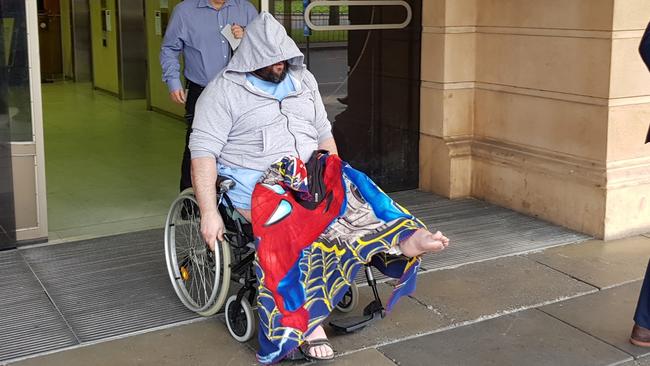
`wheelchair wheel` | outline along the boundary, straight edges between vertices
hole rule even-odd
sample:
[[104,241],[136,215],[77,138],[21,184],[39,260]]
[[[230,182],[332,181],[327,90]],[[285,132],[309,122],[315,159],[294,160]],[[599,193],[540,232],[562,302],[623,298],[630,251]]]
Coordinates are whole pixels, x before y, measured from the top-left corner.
[[190,310],[202,316],[211,316],[220,310],[228,293],[230,282],[230,247],[228,241],[218,242],[213,253],[203,240],[200,231],[200,214],[197,202],[192,189],[188,188],[177,197],[172,204],[168,213],[165,226],[165,255],[168,272],[174,289],[181,302]]
[[348,313],[354,310],[358,304],[359,300],[359,291],[357,285],[353,282],[349,287],[347,291],[340,302],[336,305],[336,309],[344,313]]
[[252,308],[247,299],[243,298],[238,303],[236,295],[232,295],[227,301],[225,307],[225,317],[227,326],[230,333],[234,339],[240,342],[246,342],[252,338],[254,333],[254,317]]

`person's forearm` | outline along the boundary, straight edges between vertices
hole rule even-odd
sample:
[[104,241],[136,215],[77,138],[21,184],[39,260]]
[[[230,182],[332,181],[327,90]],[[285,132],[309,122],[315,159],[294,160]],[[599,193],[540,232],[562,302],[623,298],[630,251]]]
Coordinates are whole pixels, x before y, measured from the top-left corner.
[[333,137],[332,137],[320,142],[318,148],[321,150],[326,150],[330,152],[330,154],[334,154],[338,155],[338,152],[337,147],[335,141]]
[[204,216],[212,213],[218,213],[217,209],[216,196],[217,167],[215,159],[207,157],[198,158],[192,159],[192,181],[196,198],[198,200],[200,211]]

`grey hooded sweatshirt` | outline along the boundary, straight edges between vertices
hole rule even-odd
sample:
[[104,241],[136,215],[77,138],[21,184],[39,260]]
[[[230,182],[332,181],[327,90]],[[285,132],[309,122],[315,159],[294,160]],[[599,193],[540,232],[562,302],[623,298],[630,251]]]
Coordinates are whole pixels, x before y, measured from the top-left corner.
[[[319,143],[332,137],[331,128],[314,76],[308,71],[303,63],[304,57],[292,39],[288,37],[283,26],[268,13],[263,12],[247,26],[241,43],[227,67],[212,81],[208,84],[197,101],[189,147],[193,158],[212,157],[219,159],[219,163],[231,167],[238,167],[264,171],[273,163],[288,155],[299,156],[305,163]],[[253,86],[246,78],[247,73],[285,60],[289,62],[289,74],[292,78],[296,90],[280,101]]]

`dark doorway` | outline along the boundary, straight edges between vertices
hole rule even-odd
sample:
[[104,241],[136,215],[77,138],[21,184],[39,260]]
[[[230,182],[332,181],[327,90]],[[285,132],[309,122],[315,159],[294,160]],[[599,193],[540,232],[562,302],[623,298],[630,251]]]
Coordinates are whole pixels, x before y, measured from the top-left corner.
[[[420,69],[421,35],[421,0],[407,0],[413,12],[409,25],[401,29],[345,30],[305,31],[303,17],[304,6],[302,1],[271,1],[271,12],[286,27],[287,31],[306,54],[309,68],[319,82],[321,92],[333,129],[341,157],[370,176],[386,191],[394,191],[418,188]],[[343,25],[398,24],[403,22],[406,17],[406,9],[401,6],[383,6],[361,6],[317,7],[312,10],[310,18],[315,25]]]

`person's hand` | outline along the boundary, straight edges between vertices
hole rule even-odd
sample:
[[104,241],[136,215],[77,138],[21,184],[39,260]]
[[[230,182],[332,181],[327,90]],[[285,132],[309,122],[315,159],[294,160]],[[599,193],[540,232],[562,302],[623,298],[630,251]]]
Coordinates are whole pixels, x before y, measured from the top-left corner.
[[243,37],[244,33],[244,29],[240,25],[234,24],[233,24],[231,28],[232,33],[233,35],[236,39],[240,39]]
[[174,102],[180,104],[185,104],[186,100],[186,95],[184,90],[183,89],[180,89],[170,92],[170,99]]
[[201,216],[201,233],[205,242],[209,246],[210,250],[214,251],[217,238],[220,241],[224,240],[224,236],[225,226],[222,218],[216,210],[215,212],[208,213]]

